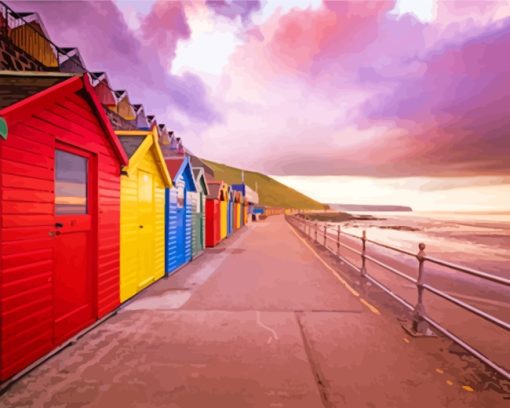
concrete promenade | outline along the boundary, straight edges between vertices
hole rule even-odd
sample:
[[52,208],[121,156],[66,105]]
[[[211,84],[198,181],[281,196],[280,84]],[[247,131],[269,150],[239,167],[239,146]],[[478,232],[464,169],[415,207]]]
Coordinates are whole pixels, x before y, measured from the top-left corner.
[[290,407],[294,408],[339,407],[507,407],[510,402],[500,388],[489,381],[482,382],[474,371],[471,360],[453,352],[449,342],[441,338],[412,338],[405,333],[390,308],[365,295],[346,274],[338,274],[318,258],[313,248],[290,227],[282,217],[273,217],[247,227],[170,277],[151,286],[104,323],[18,381],[0,397],[0,407],[72,408],[83,407],[163,407],[167,408],[188,407]]

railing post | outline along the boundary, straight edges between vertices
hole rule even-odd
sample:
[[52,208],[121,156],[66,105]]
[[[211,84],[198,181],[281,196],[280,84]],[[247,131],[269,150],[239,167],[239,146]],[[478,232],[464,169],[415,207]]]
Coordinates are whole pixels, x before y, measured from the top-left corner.
[[323,246],[326,247],[327,241],[327,224],[324,224],[323,235],[324,233],[323,238]]
[[340,249],[341,243],[340,245],[341,233],[341,227],[339,224],[337,227],[337,256],[340,257]]
[[318,228],[318,224],[319,223],[315,222],[315,242],[319,241],[317,240]]
[[366,266],[366,230],[363,230],[362,235],[362,239],[361,237],[362,243],[362,255],[361,253],[362,264],[360,272],[362,277],[365,277],[367,273]]
[[427,324],[424,319],[425,313],[425,308],[423,303],[424,281],[425,245],[424,243],[419,243],[419,251],[416,257],[418,261],[418,268],[417,291],[417,303],[414,310],[414,314],[413,319],[412,328],[414,332],[424,334],[427,330]]

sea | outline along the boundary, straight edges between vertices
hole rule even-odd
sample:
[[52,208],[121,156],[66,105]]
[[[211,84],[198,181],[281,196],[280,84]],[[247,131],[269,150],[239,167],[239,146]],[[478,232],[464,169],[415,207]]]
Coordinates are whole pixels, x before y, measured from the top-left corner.
[[510,211],[506,212],[364,212],[349,212],[353,215],[372,215],[375,220],[358,220],[342,222],[342,228],[346,231],[357,235],[361,235],[362,230],[366,230],[369,239],[418,253],[418,243],[426,243],[426,255],[500,276],[510,278]]

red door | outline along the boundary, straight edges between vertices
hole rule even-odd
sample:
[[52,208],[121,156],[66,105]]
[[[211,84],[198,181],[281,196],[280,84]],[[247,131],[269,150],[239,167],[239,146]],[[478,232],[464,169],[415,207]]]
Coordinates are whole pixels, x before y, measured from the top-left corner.
[[95,314],[94,308],[93,279],[93,253],[92,249],[93,235],[93,205],[95,196],[92,187],[94,183],[93,164],[93,156],[78,149],[58,144],[55,153],[55,223],[54,278],[54,341],[58,344],[75,334],[93,322]]
[[215,245],[217,245],[221,240],[221,219],[220,208],[220,204],[219,200],[214,200],[214,213],[215,235],[214,237],[215,241]]

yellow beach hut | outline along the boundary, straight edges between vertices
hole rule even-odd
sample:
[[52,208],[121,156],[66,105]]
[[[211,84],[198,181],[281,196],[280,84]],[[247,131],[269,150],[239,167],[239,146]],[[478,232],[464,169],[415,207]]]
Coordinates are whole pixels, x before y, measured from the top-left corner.
[[116,133],[129,158],[129,164],[123,169],[121,179],[120,233],[120,301],[124,302],[147,286],[165,275],[165,189],[173,186],[157,140],[158,136],[157,127],[151,130],[121,130]]
[[229,212],[228,211],[230,191],[230,187],[225,183],[221,183],[220,204],[220,239],[222,240],[227,237],[228,229],[228,216]]

